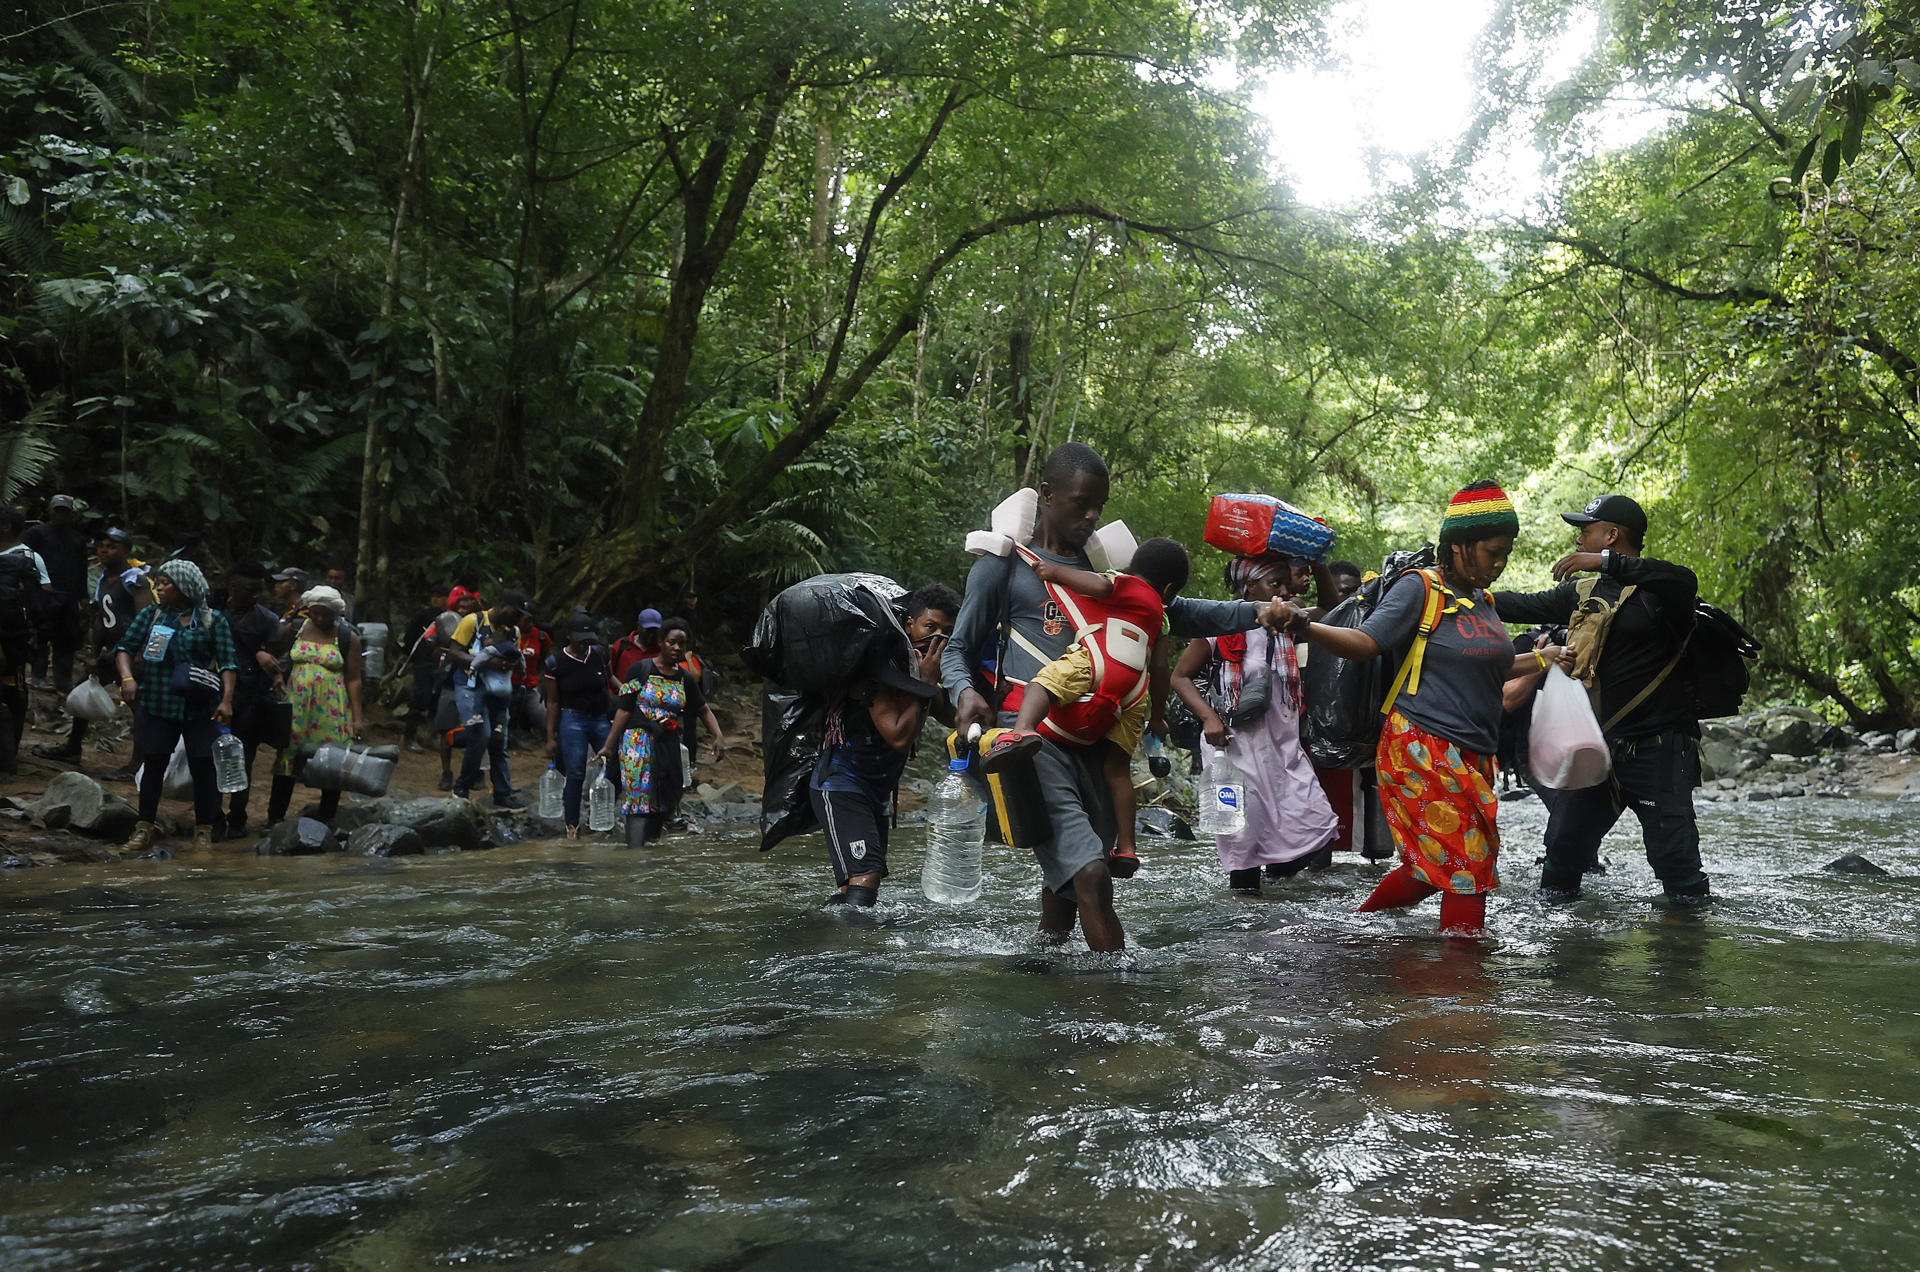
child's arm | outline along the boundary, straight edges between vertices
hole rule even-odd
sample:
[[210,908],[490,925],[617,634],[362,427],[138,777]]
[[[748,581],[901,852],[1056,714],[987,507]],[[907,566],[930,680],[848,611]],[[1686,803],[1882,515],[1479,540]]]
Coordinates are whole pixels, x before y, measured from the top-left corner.
[[1114,807],[1117,829],[1115,852],[1122,855],[1135,854],[1135,821],[1137,804],[1128,756],[1114,743],[1107,741],[1102,743],[1104,750],[1104,770]]
[[1033,565],[1034,574],[1044,582],[1059,585],[1090,599],[1103,600],[1111,596],[1115,588],[1115,580],[1110,576],[1041,559]]

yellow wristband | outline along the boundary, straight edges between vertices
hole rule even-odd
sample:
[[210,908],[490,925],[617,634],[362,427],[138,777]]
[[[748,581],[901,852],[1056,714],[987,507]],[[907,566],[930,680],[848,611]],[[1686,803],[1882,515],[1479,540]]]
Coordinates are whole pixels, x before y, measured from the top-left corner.
[[1533,651],[1538,662],[1541,670],[1545,670],[1548,666],[1548,662],[1540,651],[1537,649]]
[[135,678],[131,676],[124,676],[120,678],[120,683],[124,684],[135,683]]

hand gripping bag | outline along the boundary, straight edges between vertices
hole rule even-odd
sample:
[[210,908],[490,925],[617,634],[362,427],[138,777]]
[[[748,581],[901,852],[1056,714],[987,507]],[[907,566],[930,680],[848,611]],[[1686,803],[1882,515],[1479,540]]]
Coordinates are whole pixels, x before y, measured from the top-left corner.
[[1534,782],[1553,789],[1566,790],[1589,788],[1606,780],[1611,772],[1610,752],[1585,690],[1555,665],[1549,668],[1546,679],[1535,700],[1530,733],[1529,766]]
[[[1303,743],[1313,764],[1321,768],[1349,770],[1372,768],[1381,724],[1379,709],[1386,682],[1382,660],[1353,661],[1316,649],[1302,670],[1302,688],[1305,704],[1301,728]],[[1321,620],[1325,625],[1352,629],[1360,626],[1372,611],[1372,603],[1360,594],[1343,600]]]

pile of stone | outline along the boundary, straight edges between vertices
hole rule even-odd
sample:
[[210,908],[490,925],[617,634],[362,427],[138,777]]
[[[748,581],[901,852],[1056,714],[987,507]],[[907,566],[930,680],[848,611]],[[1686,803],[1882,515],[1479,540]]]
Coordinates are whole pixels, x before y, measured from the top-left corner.
[[1829,725],[1813,709],[1778,705],[1743,716],[1701,722],[1702,797],[1709,800],[1760,800],[1846,794],[1843,780],[1849,769],[1865,756],[1890,754],[1920,755],[1920,728],[1897,732],[1856,734],[1844,727]]

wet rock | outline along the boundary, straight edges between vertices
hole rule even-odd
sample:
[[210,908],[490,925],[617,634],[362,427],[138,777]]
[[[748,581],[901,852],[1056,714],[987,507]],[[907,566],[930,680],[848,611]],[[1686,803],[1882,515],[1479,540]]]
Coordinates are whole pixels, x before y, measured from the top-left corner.
[[67,771],[55,775],[41,797],[24,809],[34,822],[49,829],[67,828],[85,834],[107,837],[125,836],[138,820],[137,810],[130,804],[105,790],[97,781],[79,772]]
[[396,801],[388,807],[386,820],[392,824],[409,827],[417,832],[428,850],[452,848],[475,850],[491,847],[490,830],[486,814],[475,804],[465,800],[449,798],[439,799],[421,797]]
[[518,817],[515,822],[515,827],[522,839],[549,839],[560,838],[564,835],[565,829],[564,819],[543,817],[532,811]]
[[1757,753],[1745,744],[1749,740],[1726,737],[1703,737],[1699,745],[1699,756],[1704,780],[1733,779],[1756,768],[1764,759],[1764,752]]
[[1760,733],[1760,739],[1772,755],[1806,756],[1814,754],[1821,730],[1814,722],[1798,715],[1785,715],[1770,720]]
[[1822,750],[1842,750],[1856,748],[1860,745],[1859,738],[1846,728],[1839,726],[1829,726],[1819,737],[1817,744]]
[[719,787],[703,782],[697,786],[695,793],[704,801],[710,805],[719,806],[737,803],[747,798],[744,788],[737,782],[731,782]]
[[1777,792],[1771,788],[1761,787],[1746,792],[1747,801],[1760,801],[1771,800],[1777,798]]
[[520,842],[525,837],[516,819],[505,815],[497,814],[491,817],[489,827],[490,842],[495,846],[506,846]]
[[1878,876],[1887,876],[1888,872],[1864,857],[1857,854],[1846,854],[1827,864],[1823,869],[1836,873]]
[[349,834],[346,841],[346,851],[349,855],[368,857],[389,857],[407,855],[418,855],[424,852],[425,846],[418,832],[409,827],[386,824],[361,826]]
[[1894,748],[1895,740],[1893,736],[1883,732],[1873,731],[1864,733],[1860,737],[1860,741],[1863,747],[1870,752],[1877,753],[1891,752]]
[[1778,795],[1782,798],[1797,798],[1804,797],[1807,793],[1804,787],[1796,783],[1788,782],[1780,785],[1778,789]]
[[1173,810],[1156,806],[1140,808],[1136,816],[1136,832],[1141,836],[1186,840],[1193,840],[1195,836],[1189,824]]
[[300,817],[283,821],[272,828],[257,847],[256,852],[261,856],[312,855],[333,851],[334,845],[334,831],[324,823],[312,818]]
[[399,798],[388,796],[368,800],[347,802],[343,801],[334,819],[336,829],[348,834],[365,826],[389,823],[395,806],[405,801]]
[[1898,732],[1895,736],[1895,750],[1902,754],[1913,754],[1920,751],[1920,729],[1906,729]]

